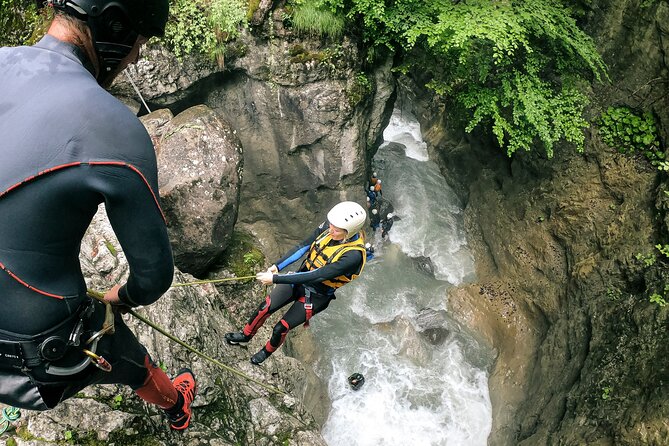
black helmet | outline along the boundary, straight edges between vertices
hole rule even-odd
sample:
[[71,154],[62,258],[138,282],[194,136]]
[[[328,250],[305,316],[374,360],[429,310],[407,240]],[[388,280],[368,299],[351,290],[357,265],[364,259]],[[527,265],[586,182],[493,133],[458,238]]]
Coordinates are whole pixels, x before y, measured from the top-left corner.
[[128,55],[134,45],[138,35],[149,37],[163,35],[168,17],[169,5],[167,0],[49,0],[50,4],[56,9],[73,16],[87,23],[91,31],[96,51],[100,64],[100,77],[104,76],[118,65],[122,59]]

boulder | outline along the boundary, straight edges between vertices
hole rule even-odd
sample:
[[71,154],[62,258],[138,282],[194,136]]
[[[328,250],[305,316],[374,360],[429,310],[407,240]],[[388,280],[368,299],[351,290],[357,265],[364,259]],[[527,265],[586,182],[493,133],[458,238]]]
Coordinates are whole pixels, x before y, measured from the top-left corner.
[[241,144],[234,130],[213,110],[203,105],[189,108],[171,119],[169,112],[163,110],[152,113],[142,118],[156,144],[159,172],[159,187],[163,209],[168,223],[168,230],[174,253],[175,263],[181,270],[197,275],[202,275],[227,247],[237,218],[243,161]]

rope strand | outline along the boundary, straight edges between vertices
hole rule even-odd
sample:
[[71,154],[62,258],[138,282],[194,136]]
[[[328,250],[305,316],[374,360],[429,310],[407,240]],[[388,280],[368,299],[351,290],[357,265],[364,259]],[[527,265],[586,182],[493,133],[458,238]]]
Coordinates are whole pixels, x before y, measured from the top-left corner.
[[193,282],[175,283],[170,286],[172,287],[180,287],[196,285],[205,284],[215,283],[219,283],[237,280],[245,280],[254,279],[257,277],[254,275],[252,276],[235,277],[229,278],[213,279],[203,280],[191,281]]
[[[216,359],[209,356],[174,336],[161,327],[145,318],[134,311],[131,308],[128,313],[173,341],[218,367],[256,384],[273,393],[281,395],[286,395],[286,393],[275,387],[266,384],[236,369],[226,365]],[[103,300],[104,294],[100,292],[88,289],[88,294],[92,297],[98,300]]]

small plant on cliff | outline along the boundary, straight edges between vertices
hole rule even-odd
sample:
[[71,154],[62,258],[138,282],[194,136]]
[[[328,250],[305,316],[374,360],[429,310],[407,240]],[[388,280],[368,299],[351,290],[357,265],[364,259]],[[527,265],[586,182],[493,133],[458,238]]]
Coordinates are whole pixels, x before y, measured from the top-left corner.
[[253,245],[253,238],[247,234],[238,231],[234,231],[231,240],[222,257],[219,266],[229,269],[238,277],[249,276],[255,274],[258,269],[263,263],[265,259],[261,251]]
[[661,254],[663,254],[664,257],[669,259],[669,245],[666,245],[659,244],[655,245],[655,248],[659,250]]
[[115,410],[120,408],[123,402],[123,396],[119,394],[113,397],[110,404],[110,407]]
[[362,73],[358,73],[353,80],[352,84],[348,91],[348,100],[351,107],[354,108],[369,95],[370,95],[373,90],[372,82],[366,74]]
[[225,42],[236,37],[240,26],[245,26],[246,22],[247,6],[243,0],[175,0],[171,3],[170,16],[166,28],[163,41],[174,53],[179,59],[190,54],[201,54],[214,58],[222,55],[224,41]]
[[[652,293],[649,298],[649,302],[654,303],[662,307],[666,306],[667,303],[663,296],[657,293]],[[664,287],[667,288],[667,286]]]
[[226,40],[230,40],[236,38],[239,34],[240,25],[245,26],[247,21],[247,8],[245,0],[216,0],[211,2],[210,21],[219,39]]
[[657,127],[654,116],[650,113],[636,113],[625,107],[609,107],[601,116],[598,122],[600,127],[600,133],[604,142],[609,146],[624,154],[631,154],[641,153],[656,166],[664,159],[664,154],[660,149]]
[[657,259],[654,253],[646,254],[640,253],[635,254],[635,259],[641,262],[646,267],[650,267],[654,265]]

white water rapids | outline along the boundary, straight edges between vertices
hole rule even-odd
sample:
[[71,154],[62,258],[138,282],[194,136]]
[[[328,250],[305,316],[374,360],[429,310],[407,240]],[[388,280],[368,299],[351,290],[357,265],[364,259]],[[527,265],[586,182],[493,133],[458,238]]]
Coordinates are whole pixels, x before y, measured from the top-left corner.
[[[315,369],[327,384],[333,407],[322,432],[329,446],[470,446],[485,445],[491,428],[491,406],[487,385],[490,354],[452,321],[446,312],[446,289],[472,279],[474,274],[473,258],[467,247],[462,220],[462,204],[446,183],[435,164],[429,161],[418,123],[412,116],[396,110],[384,135],[385,141],[373,161],[374,168],[382,182],[384,198],[391,202],[398,218],[389,234],[389,240],[382,241],[379,232],[367,231],[376,249],[375,256],[359,279],[341,289],[336,300],[312,322],[313,333],[323,354]],[[350,390],[346,378],[353,372],[361,372],[367,381],[359,391]],[[431,337],[426,335],[425,318],[437,314],[441,324]]]

